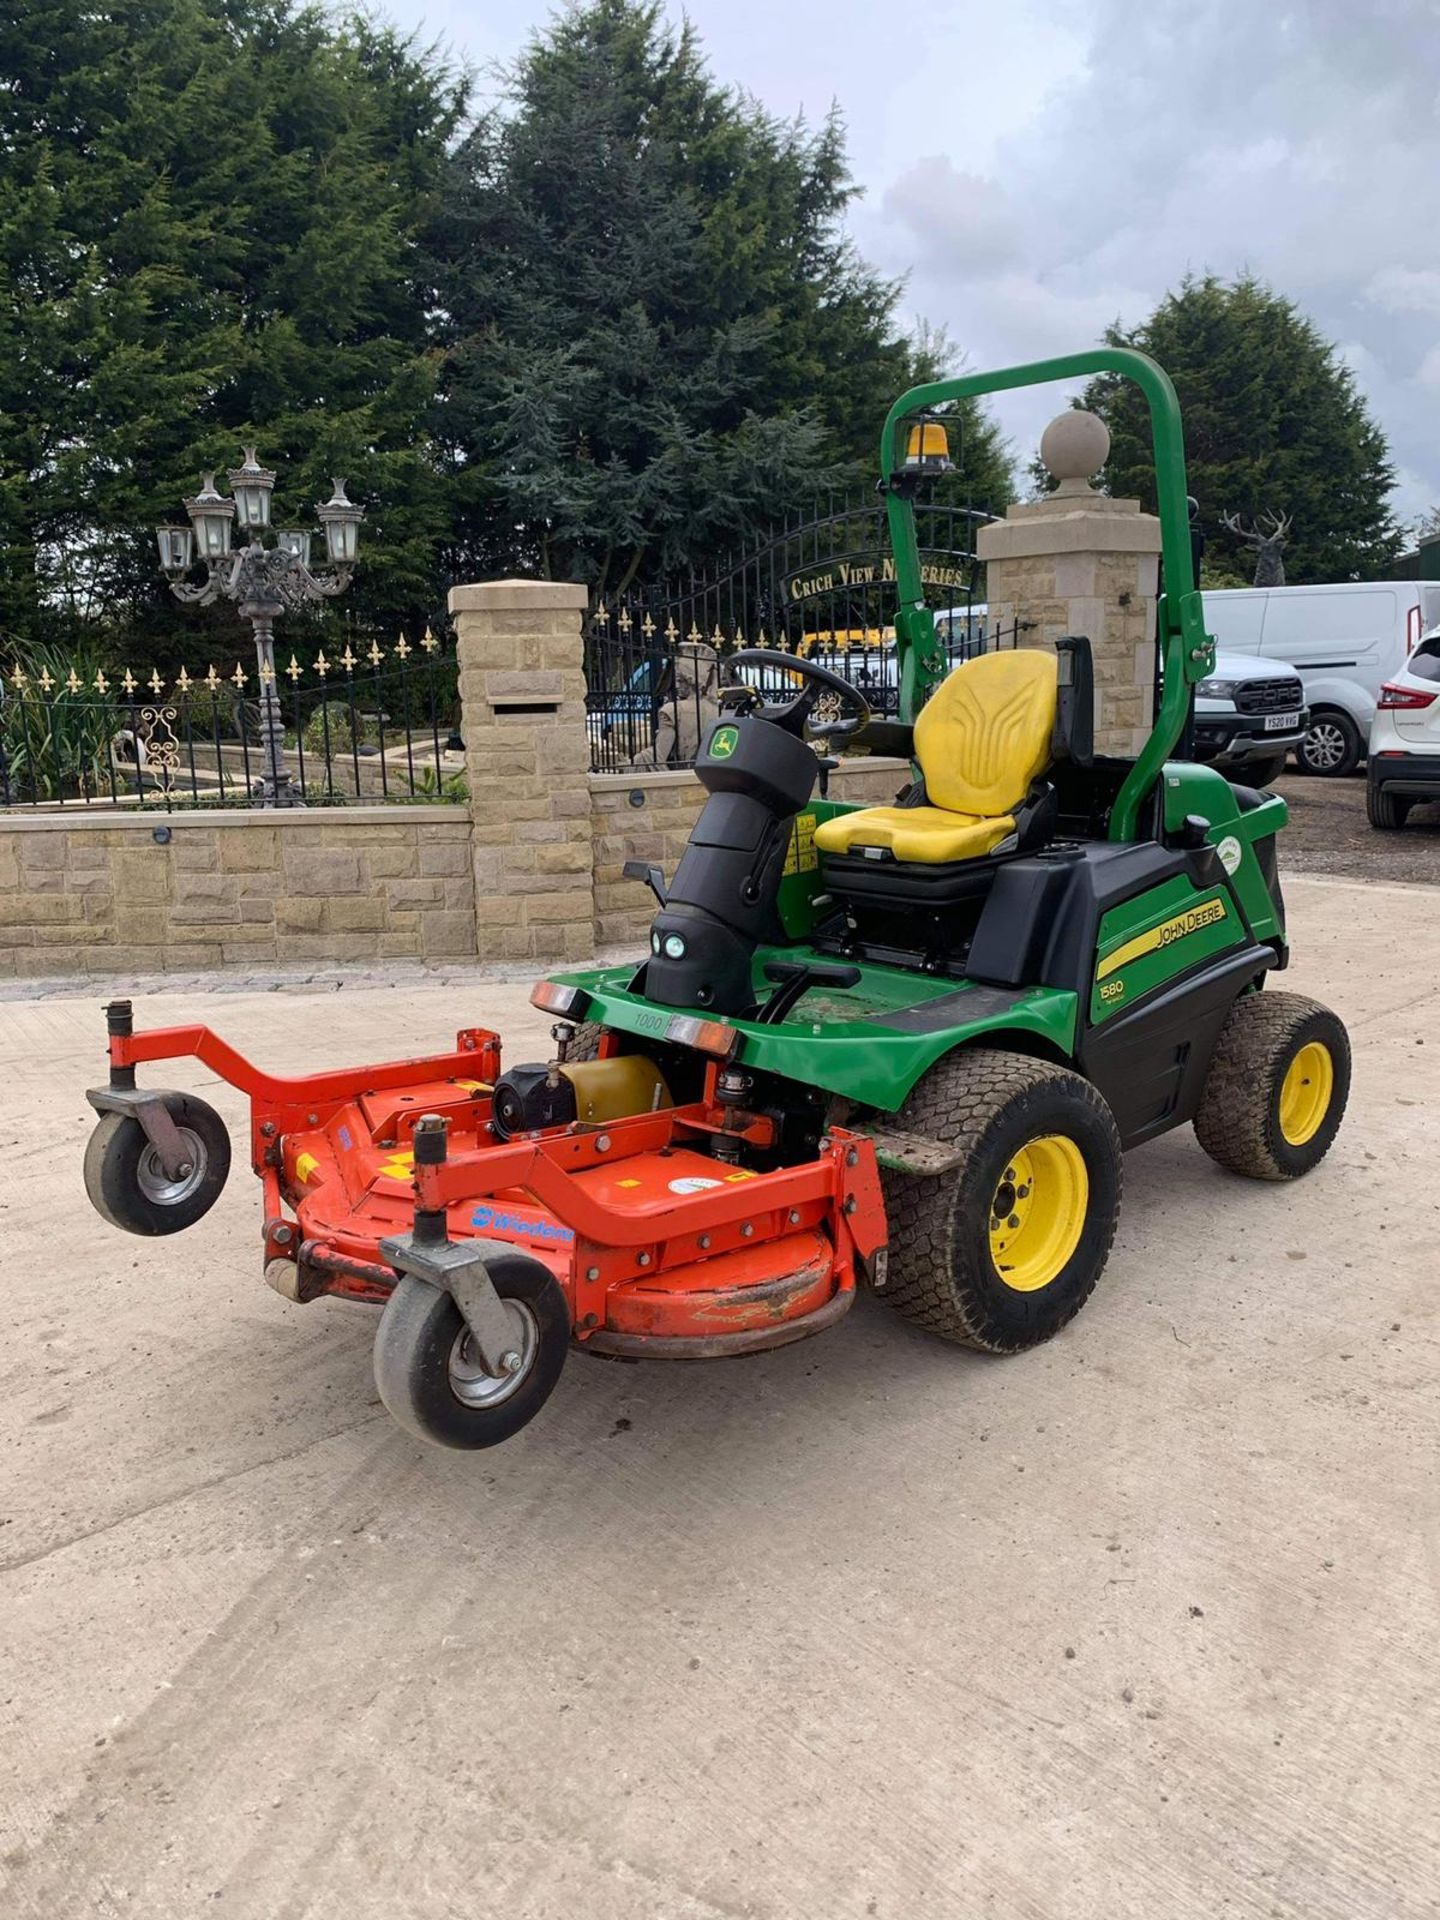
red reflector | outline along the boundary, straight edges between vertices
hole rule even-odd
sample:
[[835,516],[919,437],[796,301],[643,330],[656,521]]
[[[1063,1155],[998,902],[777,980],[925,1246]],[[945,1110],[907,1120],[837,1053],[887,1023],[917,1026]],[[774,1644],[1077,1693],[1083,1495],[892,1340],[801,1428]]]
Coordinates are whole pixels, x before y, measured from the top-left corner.
[[1377,702],[1377,707],[1383,710],[1413,710],[1426,708],[1434,702],[1437,696],[1435,692],[1409,688],[1386,682],[1382,687]]
[[574,986],[542,979],[532,990],[530,1003],[539,1010],[578,1020],[582,1019],[588,1004],[588,996],[580,989]]

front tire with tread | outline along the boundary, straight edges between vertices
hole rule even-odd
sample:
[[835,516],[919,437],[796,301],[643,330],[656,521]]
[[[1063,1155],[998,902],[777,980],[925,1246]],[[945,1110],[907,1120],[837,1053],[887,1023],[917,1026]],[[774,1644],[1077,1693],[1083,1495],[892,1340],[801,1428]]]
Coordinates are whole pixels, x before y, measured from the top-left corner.
[[[1267,990],[1241,995],[1227,1017],[1212,1058],[1193,1126],[1202,1148],[1219,1166],[1245,1177],[1275,1181],[1294,1179],[1311,1170],[1327,1152],[1343,1119],[1350,1084],[1351,1058],[1348,1036],[1341,1019],[1321,1004],[1295,993]],[[1313,1132],[1299,1143],[1287,1139],[1281,1123],[1281,1098],[1286,1076],[1304,1048],[1317,1044],[1328,1052],[1333,1077],[1328,1104]]]
[[[941,1061],[924,1076],[896,1117],[901,1127],[966,1149],[959,1167],[939,1177],[885,1171],[883,1179],[890,1235],[887,1285],[882,1296],[897,1312],[944,1339],[992,1353],[1017,1353],[1052,1337],[1079,1311],[1104,1270],[1118,1221],[1122,1182],[1121,1143],[1113,1116],[1098,1090],[1074,1071],[1026,1056],[990,1048],[967,1047]],[[1015,1155],[1033,1141],[1054,1137],[1074,1143],[1086,1173],[1085,1216],[1072,1252],[1048,1283],[1025,1292],[1005,1283],[992,1255],[989,1229],[995,1196]]]

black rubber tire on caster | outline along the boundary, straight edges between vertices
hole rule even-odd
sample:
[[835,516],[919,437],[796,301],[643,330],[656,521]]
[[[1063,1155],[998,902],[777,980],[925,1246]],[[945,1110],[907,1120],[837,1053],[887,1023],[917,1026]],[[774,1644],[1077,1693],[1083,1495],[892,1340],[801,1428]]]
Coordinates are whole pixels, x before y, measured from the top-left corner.
[[1371,827],[1382,830],[1397,830],[1403,828],[1412,808],[1417,802],[1414,798],[1397,795],[1391,788],[1377,785],[1372,778],[1367,784],[1367,816]]
[[522,1365],[515,1375],[499,1381],[484,1373],[459,1308],[449,1293],[413,1276],[402,1277],[383,1310],[374,1346],[374,1373],[381,1400],[396,1421],[414,1436],[452,1449],[476,1450],[508,1440],[535,1417],[558,1382],[569,1349],[572,1327],[566,1296],[547,1268],[528,1254],[506,1251],[487,1261],[487,1270],[498,1294],[511,1306]]
[[1200,1144],[1216,1164],[1245,1177],[1275,1181],[1294,1179],[1313,1169],[1332,1144],[1344,1114],[1351,1078],[1351,1053],[1346,1027],[1330,1009],[1301,995],[1277,990],[1242,994],[1231,1010],[1217,1042],[1193,1125]]
[[1104,1269],[1116,1229],[1122,1185],[1122,1153],[1116,1124],[1103,1098],[1087,1080],[1067,1069],[1013,1053],[974,1046],[950,1055],[926,1073],[896,1118],[899,1127],[965,1148],[965,1159],[951,1172],[932,1177],[887,1170],[882,1176],[890,1234],[887,1284],[881,1296],[907,1319],[947,1340],[994,1353],[1017,1353],[1050,1338],[1081,1309]]
[[1297,763],[1305,772],[1324,777],[1343,777],[1353,773],[1365,752],[1365,743],[1355,722],[1343,710],[1326,708],[1312,714],[1309,727],[1296,750]]
[[139,1121],[130,1115],[102,1113],[87,1143],[83,1171],[87,1195],[101,1218],[126,1231],[146,1237],[174,1234],[194,1225],[211,1209],[226,1184],[231,1160],[231,1143],[222,1117],[204,1101],[192,1095],[168,1094],[163,1102],[191,1154],[191,1173],[178,1180],[169,1181]]

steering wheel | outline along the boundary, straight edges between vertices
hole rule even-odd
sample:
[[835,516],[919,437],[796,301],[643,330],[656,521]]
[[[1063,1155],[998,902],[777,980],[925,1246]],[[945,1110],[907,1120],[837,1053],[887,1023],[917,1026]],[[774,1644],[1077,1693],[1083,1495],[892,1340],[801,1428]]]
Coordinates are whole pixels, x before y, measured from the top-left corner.
[[722,692],[740,691],[749,696],[744,709],[798,736],[841,743],[859,733],[873,717],[869,703],[858,689],[835,672],[805,657],[772,649],[752,648],[735,651],[724,663],[727,669],[745,665],[769,668],[802,678],[806,685],[790,700],[768,705],[758,690],[741,683],[738,689],[728,688]]

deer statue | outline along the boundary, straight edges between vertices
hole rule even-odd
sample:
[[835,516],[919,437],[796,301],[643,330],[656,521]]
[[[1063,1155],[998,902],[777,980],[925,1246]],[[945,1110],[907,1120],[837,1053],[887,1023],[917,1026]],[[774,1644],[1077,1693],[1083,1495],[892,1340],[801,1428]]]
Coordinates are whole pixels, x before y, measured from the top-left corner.
[[1237,515],[1221,514],[1222,521],[1226,528],[1246,545],[1257,550],[1253,585],[1257,587],[1277,587],[1285,585],[1283,551],[1292,517],[1268,512],[1265,517],[1269,524],[1269,532],[1261,531],[1258,518],[1248,530]]

